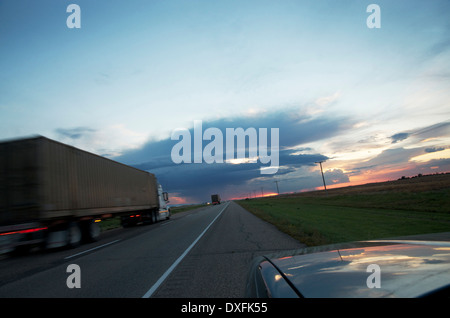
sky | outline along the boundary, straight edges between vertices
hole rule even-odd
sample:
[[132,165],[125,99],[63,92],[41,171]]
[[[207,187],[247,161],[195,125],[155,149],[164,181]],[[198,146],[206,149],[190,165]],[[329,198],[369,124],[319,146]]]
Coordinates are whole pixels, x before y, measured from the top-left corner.
[[[274,194],[287,193],[323,189],[323,184],[318,161],[322,161],[325,180],[328,188],[391,180],[402,177],[450,171],[450,4],[447,0],[422,1],[300,0],[205,0],[129,1],[0,0],[0,141],[41,135],[153,173],[170,196],[172,204],[207,202],[213,193],[219,193],[224,200]],[[170,138],[175,130],[184,129],[191,133],[194,144],[194,121],[202,121],[203,129],[216,128],[225,134],[226,128],[279,129],[279,168],[276,174],[260,174],[261,162],[174,163],[170,152],[179,141]],[[378,4],[379,15],[366,11],[370,4]],[[78,16],[71,10],[67,11],[69,4],[76,4],[81,8]],[[368,21],[377,18],[380,28],[369,28]],[[80,28],[68,28],[75,21],[80,21]],[[211,141],[203,140],[202,149]]]

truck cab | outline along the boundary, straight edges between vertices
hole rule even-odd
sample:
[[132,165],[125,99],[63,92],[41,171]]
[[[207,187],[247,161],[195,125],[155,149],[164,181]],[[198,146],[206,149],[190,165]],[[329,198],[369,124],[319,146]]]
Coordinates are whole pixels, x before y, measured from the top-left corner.
[[158,185],[158,189],[159,207],[158,220],[160,220],[169,219],[171,215],[170,208],[168,204],[169,202],[168,194],[167,192],[163,192],[163,188],[159,183]]

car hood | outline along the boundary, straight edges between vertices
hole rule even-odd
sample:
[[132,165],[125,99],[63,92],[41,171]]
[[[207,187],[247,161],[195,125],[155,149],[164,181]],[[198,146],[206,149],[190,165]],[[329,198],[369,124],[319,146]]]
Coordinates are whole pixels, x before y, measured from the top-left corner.
[[259,262],[259,268],[270,297],[289,297],[293,296],[310,297],[420,297],[450,285],[450,242],[412,241],[365,241],[344,245],[301,249],[292,254],[286,253],[267,256]]

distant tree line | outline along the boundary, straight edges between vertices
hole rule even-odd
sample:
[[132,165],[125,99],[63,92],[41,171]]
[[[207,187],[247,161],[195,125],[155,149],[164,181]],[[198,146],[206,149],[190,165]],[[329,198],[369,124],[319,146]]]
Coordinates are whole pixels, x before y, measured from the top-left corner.
[[428,174],[424,175],[420,173],[418,175],[410,177],[403,176],[397,180],[414,179],[412,178],[424,177],[429,176],[442,175],[450,174],[450,172],[441,172],[443,173],[436,172],[438,173]]

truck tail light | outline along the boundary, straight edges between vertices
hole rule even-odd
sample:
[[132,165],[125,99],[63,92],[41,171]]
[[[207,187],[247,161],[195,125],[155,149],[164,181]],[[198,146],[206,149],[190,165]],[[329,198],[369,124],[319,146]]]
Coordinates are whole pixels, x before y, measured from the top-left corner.
[[31,233],[47,229],[47,227],[38,227],[40,228],[35,228],[23,230],[13,231],[10,232],[0,233],[0,236],[8,235],[13,234],[24,234]]

